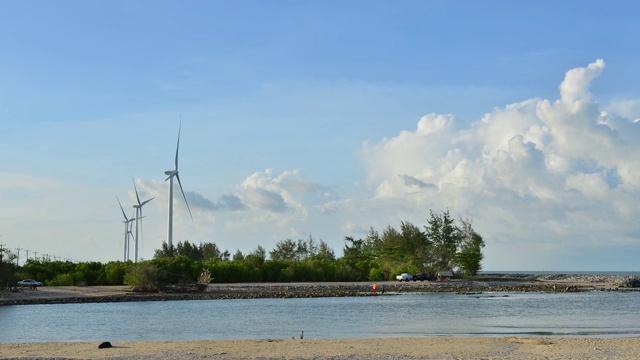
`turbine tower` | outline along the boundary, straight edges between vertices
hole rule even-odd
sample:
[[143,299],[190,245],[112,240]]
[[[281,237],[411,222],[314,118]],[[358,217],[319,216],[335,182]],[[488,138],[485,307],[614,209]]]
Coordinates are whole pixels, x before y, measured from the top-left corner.
[[135,264],[138,260],[138,253],[139,243],[138,241],[139,237],[139,233],[138,231],[140,226],[140,235],[142,235],[142,207],[149,202],[155,198],[149,199],[143,202],[141,202],[136,188],[135,181],[132,176],[135,193],[136,193],[137,205],[133,205],[136,212],[135,219],[135,226],[136,230],[135,235]]
[[120,202],[118,197],[116,197],[118,201],[120,207],[124,218],[125,219],[123,222],[125,226],[124,239],[124,250],[123,261],[128,261],[129,257],[129,242],[130,236],[129,238],[130,233],[132,235],[131,229],[132,223],[135,219],[133,218],[128,218]]
[[130,241],[134,236],[132,231],[133,227],[134,218],[131,218],[130,221],[128,231],[128,235],[126,253],[126,261],[129,261],[130,259]]
[[167,236],[168,246],[171,252],[172,250],[173,214],[173,178],[175,177],[178,181],[179,186],[188,209],[192,220],[193,221],[192,213],[191,212],[184,192],[181,183],[179,175],[178,166],[178,158],[179,146],[181,123],[180,121],[178,136],[175,159],[175,169],[165,171],[164,174],[168,176],[165,181],[169,180],[168,195],[168,223]]

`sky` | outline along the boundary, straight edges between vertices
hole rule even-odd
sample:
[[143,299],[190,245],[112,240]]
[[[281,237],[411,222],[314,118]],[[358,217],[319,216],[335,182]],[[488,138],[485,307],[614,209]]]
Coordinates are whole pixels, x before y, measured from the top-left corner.
[[124,219],[116,198],[121,200],[128,217],[133,217],[134,182],[142,201],[153,198],[143,209],[139,259],[150,259],[167,237],[168,184],[164,171],[173,170],[178,134],[180,130],[179,174],[193,219],[176,184],[173,241],[215,242],[222,250],[250,252],[261,246],[270,252],[279,240],[322,239],[341,257],[345,236],[364,238],[371,228],[380,231],[405,221],[424,227],[431,211],[469,220],[486,241],[484,271],[633,271],[640,266],[640,52],[634,42],[640,34],[639,4],[632,1],[347,1],[63,1],[0,2],[0,245],[20,253],[21,263],[29,256],[101,262],[123,260]]

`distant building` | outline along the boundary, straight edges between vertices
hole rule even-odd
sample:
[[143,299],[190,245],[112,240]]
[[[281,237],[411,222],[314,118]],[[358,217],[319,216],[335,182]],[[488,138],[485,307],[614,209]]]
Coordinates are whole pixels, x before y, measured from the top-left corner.
[[437,281],[450,280],[453,276],[453,272],[450,270],[443,270],[437,272]]

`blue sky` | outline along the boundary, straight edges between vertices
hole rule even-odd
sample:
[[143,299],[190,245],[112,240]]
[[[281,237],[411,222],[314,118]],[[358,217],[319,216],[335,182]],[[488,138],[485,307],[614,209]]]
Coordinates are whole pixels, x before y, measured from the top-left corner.
[[0,176],[0,244],[78,261],[122,259],[123,231],[116,195],[131,215],[134,198],[132,175],[142,198],[156,197],[144,208],[142,258],[150,258],[166,237],[167,185],[163,171],[172,169],[178,126],[181,118],[180,174],[195,221],[190,220],[182,199],[175,197],[174,241],[215,242],[224,250],[250,252],[260,245],[270,251],[279,240],[313,237],[324,240],[340,255],[345,236],[363,237],[371,226],[378,231],[406,220],[423,227],[431,210],[472,219],[475,227],[485,238],[485,270],[633,270],[640,251],[640,159],[640,60],[634,40],[640,33],[635,2],[557,1],[520,2],[432,1],[241,1],[231,2],[125,1],[25,1],[0,4]]

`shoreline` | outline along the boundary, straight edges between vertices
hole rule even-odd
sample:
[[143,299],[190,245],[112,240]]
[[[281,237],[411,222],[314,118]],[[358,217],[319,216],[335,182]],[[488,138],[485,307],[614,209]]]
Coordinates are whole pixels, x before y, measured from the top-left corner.
[[98,349],[99,343],[44,343],[22,344],[0,344],[0,353],[3,359],[41,359],[45,358],[68,359],[109,359],[113,360],[140,359],[262,359],[443,359],[572,359],[598,358],[633,359],[637,358],[637,350],[640,346],[640,338],[568,338],[528,337],[524,338],[502,337],[427,337],[421,338],[318,339],[287,339],[163,341],[113,343],[113,348]]
[[[175,293],[162,292],[152,293],[136,292],[129,286],[93,286],[79,287],[75,286],[43,287],[33,290],[22,288],[14,292],[0,292],[0,306],[50,304],[155,301],[278,298],[297,298],[363,296],[373,296],[372,287],[373,281],[365,282],[317,282],[295,283],[257,283],[209,284],[205,292]],[[387,296],[407,292],[453,292],[463,294],[490,292],[570,292],[593,291],[640,291],[640,289],[625,287],[629,277],[600,275],[528,275],[506,274],[477,277],[471,280],[459,279],[438,282],[430,281],[401,282],[393,281],[377,282],[378,289],[377,294]]]
[[[298,334],[295,339],[199,340],[112,342],[113,348],[98,349],[99,342],[0,343],[0,359],[104,359],[117,360],[140,359],[154,360],[160,359],[195,360],[202,359],[369,359],[373,360],[386,359],[572,359],[599,358],[636,359],[640,343],[640,337],[603,337],[503,336],[499,337],[487,336],[470,337],[450,336],[338,339],[300,339]],[[196,294],[144,293],[133,292],[129,286],[64,287],[43,287],[36,290],[23,290],[16,293],[0,292],[0,305],[22,304],[79,303],[93,302],[222,299],[311,297],[328,296],[372,296],[372,282],[348,283],[256,283],[210,284],[205,292]],[[623,278],[530,278],[503,276],[470,280],[457,279],[441,282],[377,282],[379,295],[383,287],[387,297],[406,292],[455,292],[463,294],[487,292],[553,291],[553,287],[575,291],[640,291],[636,288],[624,288]]]

